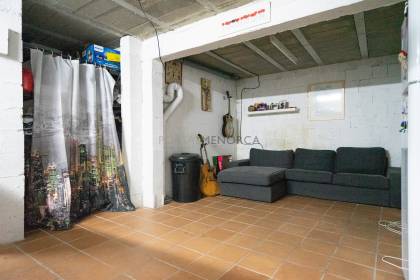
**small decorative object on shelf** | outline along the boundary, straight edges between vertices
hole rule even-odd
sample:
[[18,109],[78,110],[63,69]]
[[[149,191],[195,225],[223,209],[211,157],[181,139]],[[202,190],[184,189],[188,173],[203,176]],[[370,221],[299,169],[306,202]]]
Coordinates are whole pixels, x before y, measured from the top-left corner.
[[256,115],[277,114],[282,113],[294,113],[299,111],[298,108],[294,107],[289,107],[289,103],[287,100],[283,100],[277,103],[272,102],[268,104],[269,103],[256,103],[252,105],[248,106],[248,114],[249,116]]

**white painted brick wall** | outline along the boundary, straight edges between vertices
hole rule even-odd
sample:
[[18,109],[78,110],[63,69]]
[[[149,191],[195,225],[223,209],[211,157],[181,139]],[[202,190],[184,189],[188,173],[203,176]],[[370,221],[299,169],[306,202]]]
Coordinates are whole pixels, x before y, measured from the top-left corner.
[[[396,56],[391,56],[313,68],[309,69],[263,76],[261,78],[261,86],[258,90],[248,91],[244,94],[243,107],[242,136],[249,135],[258,137],[266,149],[294,149],[301,147],[320,149],[335,149],[341,146],[358,146],[362,147],[375,146],[382,146],[389,152],[392,166],[400,166],[400,138],[399,129],[401,118],[401,100],[402,86],[400,82],[400,71]],[[310,84],[344,79],[346,83],[345,120],[323,121],[308,121],[307,98],[307,89]],[[301,111],[297,114],[272,115],[253,117],[247,117],[247,107],[256,102],[276,102],[287,99],[291,106],[297,106]],[[251,147],[246,145],[237,145],[237,158],[247,158]],[[237,92],[239,93],[243,86],[256,86],[256,79],[252,78],[238,81]],[[240,101],[238,98],[237,104],[238,120],[240,109]]]
[[0,206],[0,244],[11,242],[23,239],[24,233],[24,178],[23,174],[24,166],[24,150],[22,120],[22,63],[21,18],[21,0],[16,0],[12,1],[6,0],[0,0],[0,44],[1,48],[0,57],[0,86],[2,95],[0,105],[0,197],[1,201]]
[[[171,196],[172,192],[171,171],[169,159],[171,154],[184,152],[195,153],[199,154],[200,148],[200,144],[196,133],[200,133],[204,136],[218,136],[222,137],[222,116],[227,113],[227,101],[224,97],[227,90],[233,95],[235,95],[235,82],[195,68],[185,65],[183,68],[183,83],[184,99],[180,105],[168,120],[165,127],[165,191],[167,195]],[[204,77],[211,80],[212,103],[212,112],[205,112],[201,110],[201,93],[200,78]],[[216,155],[227,154],[235,156],[236,149],[234,144],[214,142],[207,146],[209,157]],[[231,101],[231,114],[234,116],[235,101]]]

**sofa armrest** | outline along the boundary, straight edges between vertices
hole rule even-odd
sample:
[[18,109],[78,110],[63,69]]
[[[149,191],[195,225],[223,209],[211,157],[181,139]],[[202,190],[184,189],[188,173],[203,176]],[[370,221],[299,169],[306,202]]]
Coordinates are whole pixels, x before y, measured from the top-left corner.
[[390,167],[389,169],[388,167],[388,176],[390,187],[390,206],[393,207],[397,208],[401,208],[401,168],[394,167]]
[[228,168],[242,166],[249,166],[250,161],[248,160],[250,159],[241,159],[243,160],[238,160],[232,161],[228,164]]

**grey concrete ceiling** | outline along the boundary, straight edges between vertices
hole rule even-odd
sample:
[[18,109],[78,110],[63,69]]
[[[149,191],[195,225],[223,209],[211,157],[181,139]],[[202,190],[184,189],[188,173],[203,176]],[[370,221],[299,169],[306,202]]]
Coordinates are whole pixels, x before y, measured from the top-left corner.
[[[23,0],[23,38],[25,42],[31,42],[45,45],[62,51],[80,50],[84,44],[93,43],[114,47],[118,45],[120,37],[127,34],[139,36],[145,38],[152,36],[154,31],[144,16],[140,16],[141,11],[138,0]],[[142,5],[149,18],[153,19],[159,32],[164,32],[186,24],[253,1],[251,0],[141,0]]]
[[[349,15],[334,20],[322,22],[300,28],[301,33],[325,65],[361,59],[362,55],[354,15]],[[401,28],[403,17],[404,3],[363,12],[366,44],[369,57],[374,57],[397,54],[400,50]],[[221,72],[234,78],[243,78],[251,77],[228,64],[232,63],[250,72],[260,75],[281,72],[278,68],[259,55],[245,44],[241,43],[214,50],[213,52],[227,61],[226,63],[216,59],[207,53],[191,56],[185,59],[196,64]],[[269,36],[249,41],[255,46],[262,51],[288,71],[307,68],[319,65],[292,31],[287,31],[274,35],[298,60],[296,65],[277,49],[270,41]]]

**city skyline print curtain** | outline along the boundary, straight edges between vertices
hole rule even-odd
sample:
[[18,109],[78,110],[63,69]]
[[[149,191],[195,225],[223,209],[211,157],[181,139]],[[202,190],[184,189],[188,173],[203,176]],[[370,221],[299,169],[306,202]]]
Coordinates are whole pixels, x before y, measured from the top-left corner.
[[135,210],[129,198],[129,191],[113,114],[113,90],[115,81],[106,69],[87,64],[79,64],[78,60],[64,59],[60,56],[48,55],[39,50],[31,50],[31,64],[34,80],[34,117],[28,183],[25,196],[26,214],[26,223],[30,226],[43,226],[56,230],[67,229],[71,227],[72,222],[97,210],[122,211]]

